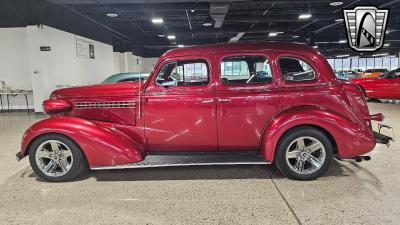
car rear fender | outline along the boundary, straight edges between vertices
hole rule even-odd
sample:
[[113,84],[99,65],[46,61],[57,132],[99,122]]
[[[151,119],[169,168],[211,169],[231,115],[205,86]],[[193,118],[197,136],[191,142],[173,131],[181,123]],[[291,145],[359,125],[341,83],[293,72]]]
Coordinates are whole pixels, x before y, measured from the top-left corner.
[[296,106],[285,110],[276,115],[265,127],[263,138],[261,141],[261,155],[268,161],[272,162],[274,159],[276,149],[282,136],[289,130],[299,126],[307,125],[316,127],[329,134],[340,158],[351,158],[363,154],[372,150],[376,143],[370,128],[355,122],[338,114],[316,106]]
[[21,145],[21,152],[23,156],[28,154],[30,144],[38,137],[50,133],[55,133],[64,135],[77,143],[85,155],[90,166],[108,166],[126,164],[141,161],[143,158],[143,147],[139,141],[135,141],[116,129],[111,125],[96,123],[88,120],[72,117],[61,116],[59,117],[53,117],[39,121],[30,127],[24,134]]

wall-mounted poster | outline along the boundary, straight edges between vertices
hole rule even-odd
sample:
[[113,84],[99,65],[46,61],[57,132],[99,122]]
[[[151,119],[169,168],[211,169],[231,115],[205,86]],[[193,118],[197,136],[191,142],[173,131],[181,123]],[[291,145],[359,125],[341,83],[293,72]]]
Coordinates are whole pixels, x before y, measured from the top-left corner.
[[82,58],[91,59],[95,59],[95,55],[94,42],[89,39],[82,37],[76,35],[76,51],[77,57]]

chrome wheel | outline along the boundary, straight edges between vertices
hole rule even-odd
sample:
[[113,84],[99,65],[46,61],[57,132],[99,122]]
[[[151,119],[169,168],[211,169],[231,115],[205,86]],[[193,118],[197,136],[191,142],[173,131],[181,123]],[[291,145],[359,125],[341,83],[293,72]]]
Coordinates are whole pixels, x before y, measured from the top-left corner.
[[290,169],[297,173],[302,175],[311,174],[319,170],[323,166],[326,159],[326,151],[324,145],[318,139],[307,136],[303,136],[305,137],[300,137],[291,142],[288,146],[286,150],[286,162]]
[[73,164],[73,158],[72,153],[68,146],[62,142],[57,140],[47,140],[39,145],[35,154],[35,160],[38,167],[45,175],[52,177],[57,177],[64,176],[71,168]]

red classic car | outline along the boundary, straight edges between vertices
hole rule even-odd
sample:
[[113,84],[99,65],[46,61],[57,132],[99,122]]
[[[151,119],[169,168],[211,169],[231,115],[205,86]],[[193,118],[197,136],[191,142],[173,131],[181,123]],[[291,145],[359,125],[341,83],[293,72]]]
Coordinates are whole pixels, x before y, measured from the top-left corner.
[[400,99],[400,67],[387,73],[383,74],[376,78],[364,78],[352,79],[351,81],[355,83],[360,86],[367,97],[371,99]]
[[44,102],[44,111],[51,116],[31,126],[23,136],[21,151],[17,153],[17,160],[28,155],[32,168],[37,175],[48,181],[68,181],[90,169],[114,169],[167,166],[246,164],[269,164],[274,162],[283,174],[293,179],[306,180],[315,179],[327,170],[334,155],[340,158],[353,158],[362,159],[361,155],[373,150],[376,141],[370,124],[371,120],[382,120],[382,114],[370,115],[362,91],[353,83],[337,80],[326,59],[313,48],[303,44],[274,42],[270,43],[249,43],[200,46],[176,49],[167,52],[160,57],[153,71],[145,83],[131,82],[67,88],[54,91],[49,99]]

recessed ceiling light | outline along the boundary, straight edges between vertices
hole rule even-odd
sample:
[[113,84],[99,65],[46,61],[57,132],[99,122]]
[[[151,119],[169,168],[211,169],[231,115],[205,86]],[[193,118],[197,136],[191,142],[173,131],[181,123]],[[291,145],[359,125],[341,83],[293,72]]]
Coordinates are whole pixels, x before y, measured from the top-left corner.
[[344,40],[339,40],[338,43],[346,43],[348,41]]
[[301,19],[308,19],[312,17],[312,15],[310,14],[300,14],[298,18]]
[[343,2],[341,1],[333,1],[335,2],[331,2],[330,5],[333,6],[339,6],[343,4]]
[[203,21],[202,25],[208,27],[213,25],[215,21],[213,19],[211,16],[208,16],[204,22]]
[[340,58],[341,57],[349,57],[351,55],[347,54],[344,54],[346,55],[339,55],[335,56]]
[[377,53],[379,54],[375,54],[371,55],[374,57],[379,56],[385,56],[390,54],[388,53]]
[[174,40],[176,38],[175,35],[169,35],[166,37],[170,40]]
[[159,34],[156,36],[161,37],[165,37],[165,35],[163,34]]
[[388,30],[387,29],[386,34],[388,34],[392,31]]
[[335,22],[342,22],[344,20],[342,19],[335,19]]
[[118,17],[118,14],[114,13],[107,13],[106,16],[111,17],[111,18]]
[[276,32],[271,32],[267,35],[270,37],[274,37],[278,35],[278,33]]
[[389,47],[390,45],[391,44],[387,43],[382,46],[386,47]]
[[183,48],[185,46],[183,44],[179,44],[178,47],[179,48]]
[[314,46],[312,47],[314,48],[318,48],[318,46],[316,45]]
[[189,11],[193,12],[191,13],[194,13],[196,11],[193,9]]
[[155,24],[162,24],[164,22],[162,18],[152,18],[152,23]]
[[298,38],[299,36],[298,35],[294,35],[293,38]]

